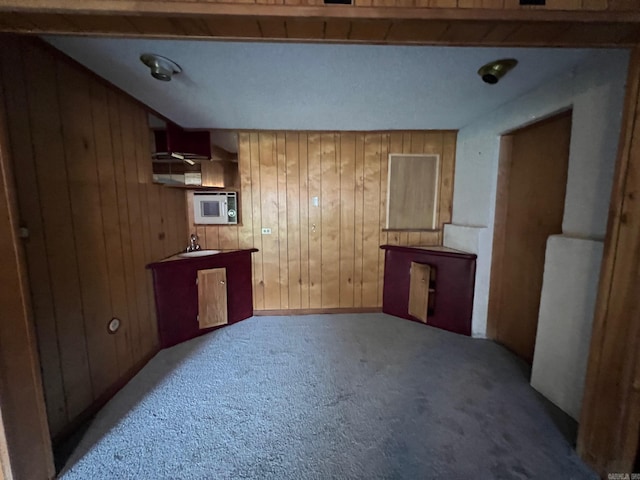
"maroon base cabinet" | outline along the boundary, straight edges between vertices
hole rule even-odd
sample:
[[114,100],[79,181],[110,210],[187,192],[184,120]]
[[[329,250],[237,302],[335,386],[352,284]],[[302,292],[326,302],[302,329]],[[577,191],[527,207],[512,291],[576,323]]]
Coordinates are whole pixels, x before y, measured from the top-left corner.
[[432,304],[427,321],[428,325],[464,335],[470,336],[475,277],[476,255],[458,251],[444,247],[410,247],[389,245],[379,247],[385,250],[385,260],[383,302],[383,312],[406,319],[416,321],[408,312],[410,283],[410,271],[412,262],[427,264],[435,270],[434,279],[430,295]]
[[201,329],[198,322],[198,288],[196,280],[198,271],[216,268],[226,268],[228,325],[253,316],[251,253],[258,249],[247,249],[245,250],[236,250],[207,256],[166,260],[150,264],[147,268],[152,270],[160,342],[161,348],[166,348],[203,334],[220,327]]

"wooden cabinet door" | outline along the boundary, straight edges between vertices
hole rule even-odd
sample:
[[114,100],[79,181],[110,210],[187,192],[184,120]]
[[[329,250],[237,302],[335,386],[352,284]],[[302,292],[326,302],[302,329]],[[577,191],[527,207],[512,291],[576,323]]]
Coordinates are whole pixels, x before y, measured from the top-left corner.
[[226,268],[212,268],[214,269],[198,270],[197,274],[198,286],[198,321],[200,329],[228,324],[227,306]]
[[429,299],[429,285],[431,272],[431,268],[429,265],[413,262],[411,262],[410,275],[410,282],[409,301],[408,314],[427,324],[427,315]]

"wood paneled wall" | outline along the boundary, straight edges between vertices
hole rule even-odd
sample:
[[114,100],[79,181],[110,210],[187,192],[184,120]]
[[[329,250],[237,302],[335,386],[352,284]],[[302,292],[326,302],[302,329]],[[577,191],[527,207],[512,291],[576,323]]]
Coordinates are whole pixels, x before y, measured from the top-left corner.
[[[388,153],[424,153],[441,155],[440,195],[437,224],[440,228],[451,220],[456,131],[372,132],[243,132],[239,134],[239,159],[241,183],[240,204],[241,209],[240,226],[189,226],[199,235],[201,244],[209,248],[258,248],[260,252],[253,254],[254,306],[255,310],[304,310],[344,308],[376,308],[381,306],[384,255],[379,246],[386,243],[405,245],[437,245],[442,243],[442,232],[383,232],[386,219]],[[262,227],[271,229],[271,234],[261,235]],[[318,206],[314,205],[313,197],[318,197]]]
[[24,254],[18,234],[17,201],[6,126],[7,122],[4,107],[0,101],[0,259],[0,367],[0,480],[53,478],[54,470],[45,406],[37,345],[33,340],[35,336],[27,280],[24,275],[25,265]]
[[[92,74],[32,39],[5,38],[0,53],[1,84],[7,115],[21,223],[30,233],[25,245],[50,429],[55,436],[93,404],[100,401],[131,375],[158,347],[156,320],[151,278],[144,265],[179,250],[186,239],[184,193],[152,184],[149,138],[146,111],[132,99],[101,82]],[[117,334],[108,334],[107,325],[113,316],[123,321]]]
[[640,447],[640,317],[640,298],[637,293],[637,286],[640,279],[640,204],[637,199],[640,192],[640,123],[636,120],[640,114],[640,46],[632,51],[629,69],[622,130],[611,201],[591,342],[577,445],[578,453],[604,478],[612,472],[632,472],[637,464]]

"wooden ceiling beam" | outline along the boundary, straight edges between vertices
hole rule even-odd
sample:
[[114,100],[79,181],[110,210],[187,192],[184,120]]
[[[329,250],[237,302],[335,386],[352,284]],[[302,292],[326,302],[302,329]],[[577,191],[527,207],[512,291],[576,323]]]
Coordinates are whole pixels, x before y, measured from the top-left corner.
[[640,39],[640,23],[599,23],[553,22],[468,20],[433,20],[330,18],[322,19],[267,16],[186,16],[175,17],[167,15],[107,15],[57,14],[0,12],[0,32],[27,34],[81,34],[101,36],[175,38],[230,40],[365,43],[426,45],[576,47],[606,47],[635,46]]
[[150,0],[144,1],[122,0],[0,0],[0,16],[3,12],[85,15],[168,15],[172,17],[185,16],[235,16],[330,19],[335,18],[407,20],[493,21],[566,22],[593,23],[640,23],[640,8],[625,11],[613,10],[554,10],[522,8],[504,9],[470,8],[365,7],[346,5],[287,5],[244,3],[215,3],[208,0]]

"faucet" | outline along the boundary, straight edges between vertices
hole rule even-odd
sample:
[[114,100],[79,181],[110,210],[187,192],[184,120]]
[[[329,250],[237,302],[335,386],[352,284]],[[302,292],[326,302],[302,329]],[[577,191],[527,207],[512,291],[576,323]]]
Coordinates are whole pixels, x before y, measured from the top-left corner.
[[190,241],[188,247],[186,248],[186,252],[190,252],[197,251],[201,249],[201,247],[198,242],[198,236],[195,234],[191,234],[190,239]]

